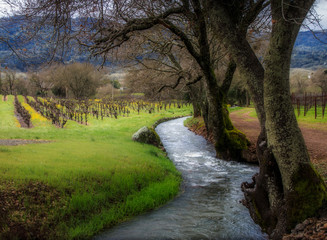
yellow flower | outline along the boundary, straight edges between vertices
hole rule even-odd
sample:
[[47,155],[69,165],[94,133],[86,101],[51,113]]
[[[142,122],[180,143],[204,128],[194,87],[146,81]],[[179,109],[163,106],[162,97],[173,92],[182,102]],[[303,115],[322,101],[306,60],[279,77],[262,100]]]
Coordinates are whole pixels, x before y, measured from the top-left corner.
[[20,128],[21,126],[17,118],[15,118],[15,123],[16,127]]
[[47,120],[47,119],[37,112],[28,104],[24,102],[23,101],[22,105],[30,114],[31,115],[31,119],[32,121],[34,120],[38,120],[42,122],[48,121]]

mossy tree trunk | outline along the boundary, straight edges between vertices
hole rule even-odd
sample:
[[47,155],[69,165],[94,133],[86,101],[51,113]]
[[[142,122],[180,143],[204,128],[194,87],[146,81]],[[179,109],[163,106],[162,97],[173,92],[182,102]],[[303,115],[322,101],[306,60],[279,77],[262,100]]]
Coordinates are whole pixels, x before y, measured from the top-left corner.
[[[275,197],[276,201],[280,201],[277,205],[275,211],[278,212],[276,225],[278,230],[273,231],[272,237],[279,238],[283,232],[291,229],[297,223],[314,214],[323,204],[327,200],[326,187],[323,181],[313,168],[306,147],[302,134],[298,126],[290,96],[289,72],[292,49],[302,22],[314,1],[307,0],[297,1],[297,6],[290,1],[284,1],[284,5],[281,1],[271,1],[273,23],[269,49],[265,61],[266,66],[264,86],[264,103],[266,114],[266,123],[268,146],[269,151],[271,151],[276,161],[282,181],[282,188],[281,185],[276,193],[283,197]],[[280,209],[278,205],[282,205]]]
[[[173,32],[184,40],[185,45],[200,67],[205,83],[205,92],[207,103],[203,112],[205,122],[208,132],[212,133],[216,145],[215,146],[218,157],[228,160],[233,159],[237,160],[241,158],[241,150],[247,147],[248,142],[244,134],[234,129],[231,124],[228,114],[224,105],[225,97],[225,91],[229,90],[230,82],[228,83],[225,76],[226,86],[219,86],[217,77],[214,72],[215,68],[214,67],[212,53],[210,50],[210,44],[208,38],[208,32],[207,18],[206,14],[202,7],[201,1],[197,0],[192,0],[192,9],[185,9],[185,11],[195,11],[189,14],[194,22],[193,28],[196,38],[196,45],[194,45],[180,32],[173,26],[166,22],[166,26]],[[232,67],[227,69],[226,76],[229,76],[228,80],[231,81],[237,65],[233,62]],[[227,128],[226,121],[229,124]]]
[[[218,157],[227,160],[246,161],[242,155],[242,151],[247,148],[250,143],[247,139],[245,135],[234,127],[231,121],[229,116],[229,112],[226,105],[226,96],[229,90],[236,69],[236,65],[235,60],[231,59],[225,71],[225,76],[220,87],[215,79],[215,84],[213,84],[207,89],[209,106],[210,111],[209,114],[208,129],[213,132],[213,135],[217,131],[217,135],[215,135],[215,146]],[[209,120],[215,116],[215,121],[211,121]],[[212,111],[213,108],[216,108],[215,112]],[[217,130],[213,128],[217,127]]]
[[248,89],[255,104],[261,126],[261,132],[257,144],[257,150],[260,166],[260,173],[254,176],[252,183],[244,183],[242,187],[245,197],[243,203],[249,208],[252,218],[274,239],[281,239],[282,235],[304,219],[315,214],[318,209],[322,207],[327,198],[326,187],[323,181],[313,168],[300,130],[298,126],[290,99],[289,76],[290,61],[292,49],[302,22],[314,1],[310,0],[285,1],[275,0],[270,1],[273,26],[267,55],[265,59],[265,70],[263,68],[246,40],[240,36],[233,21],[234,16],[230,16],[228,9],[231,4],[222,4],[212,0],[210,12],[212,19],[216,20],[214,25],[217,29],[217,34],[236,61],[246,81]]
[[190,98],[191,103],[192,101],[193,109],[193,117],[198,117],[203,116],[203,106],[205,99],[205,95],[203,91],[203,81],[200,81],[195,84],[192,84],[188,86]]
[[236,67],[236,63],[232,60],[231,60],[225,74],[224,82],[219,86],[217,79],[211,66],[207,62],[203,70],[205,76],[207,105],[207,116],[204,118],[207,129],[207,131],[212,133],[215,142],[215,146],[217,157],[227,160],[245,161],[242,156],[242,151],[248,147],[249,143],[245,135],[235,128],[230,120],[226,104],[226,96],[230,86]]
[[193,109],[193,117],[198,117],[202,116],[201,109],[201,108],[197,101],[195,100],[192,101]]

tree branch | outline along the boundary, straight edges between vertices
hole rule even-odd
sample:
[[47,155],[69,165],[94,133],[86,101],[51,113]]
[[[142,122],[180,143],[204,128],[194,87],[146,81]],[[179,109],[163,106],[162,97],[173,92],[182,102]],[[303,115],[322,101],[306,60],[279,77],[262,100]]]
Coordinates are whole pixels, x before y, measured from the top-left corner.
[[203,77],[202,75],[198,76],[197,78],[190,82],[186,83],[186,86],[189,86],[194,84],[200,81]]
[[198,52],[195,49],[192,43],[192,42],[184,32],[171,22],[169,20],[165,19],[160,21],[161,24],[168,29],[177,36],[178,36],[185,45],[187,49],[194,58],[196,61],[200,62],[200,56]]
[[234,60],[232,59],[231,59],[228,64],[228,65],[227,69],[225,73],[225,77],[223,82],[221,86],[221,89],[223,93],[227,93],[229,90],[234,74],[237,66]]
[[240,29],[242,33],[246,34],[248,28],[250,24],[254,22],[254,21],[262,10],[269,6],[270,2],[271,1],[264,0],[260,0],[255,3],[250,4],[252,5],[250,9],[247,11],[245,15],[242,19]]
[[174,89],[179,85],[181,80],[184,79],[184,76],[180,76],[180,78],[179,76],[175,84],[173,85],[163,85],[158,91],[159,94],[164,88],[170,88]]
[[91,47],[92,52],[93,50],[94,55],[98,55],[103,54],[108,52],[112,49],[121,46],[125,42],[129,40],[130,36],[127,35],[137,31],[141,31],[149,29],[161,23],[163,19],[165,19],[171,15],[174,14],[182,13],[183,9],[181,6],[177,8],[173,8],[169,9],[165,12],[155,17],[151,17],[139,19],[134,19],[127,22],[122,28],[118,30],[114,29],[101,29],[96,35],[100,34],[105,33],[105,37],[102,36],[95,40],[95,45]]

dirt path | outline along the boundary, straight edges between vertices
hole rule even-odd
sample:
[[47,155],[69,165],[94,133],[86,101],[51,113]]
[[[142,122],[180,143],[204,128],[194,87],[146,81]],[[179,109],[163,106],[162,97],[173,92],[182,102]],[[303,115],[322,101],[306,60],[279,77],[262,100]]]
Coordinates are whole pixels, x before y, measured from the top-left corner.
[[[327,126],[318,124],[299,124],[307,146],[311,159],[311,160],[317,169],[324,178],[327,184]],[[327,229],[327,218],[325,213],[324,216],[317,218],[317,217],[306,219],[304,222],[300,223],[294,228],[290,234],[284,236],[282,240],[300,240],[304,239],[308,240],[315,239],[323,240],[326,239]],[[252,143],[256,143],[256,141],[260,131],[259,121],[255,118],[250,116],[251,110],[241,110],[230,113],[230,116],[235,127],[244,132]]]
[[249,115],[251,111],[251,110],[246,111],[240,110],[242,111],[237,111],[230,113],[230,117],[234,126],[241,131],[246,134],[246,135],[251,142],[251,143],[255,144],[257,140],[258,136],[260,132],[260,127],[258,119],[254,118]]
[[[17,110],[16,108],[14,113],[16,114],[14,114],[16,118],[19,123],[20,127],[25,128],[29,128],[29,127],[24,121],[22,117],[17,111]],[[30,127],[32,127],[31,125]]]
[[[314,128],[314,126],[304,124],[300,124],[300,128],[304,137],[311,159],[315,163],[320,162],[324,160],[327,161],[327,128]],[[244,132],[251,142],[255,143],[259,134],[260,130],[259,123],[257,119],[249,115],[252,110],[242,111],[241,112],[237,111],[231,113],[230,116],[235,127]]]
[[28,139],[0,139],[0,146],[13,146],[29,144],[42,143],[49,143],[52,141],[44,140]]

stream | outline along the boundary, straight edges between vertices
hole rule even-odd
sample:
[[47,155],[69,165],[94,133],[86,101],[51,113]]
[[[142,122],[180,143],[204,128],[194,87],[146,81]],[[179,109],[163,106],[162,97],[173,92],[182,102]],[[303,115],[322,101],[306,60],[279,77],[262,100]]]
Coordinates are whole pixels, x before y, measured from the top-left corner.
[[240,202],[243,196],[240,186],[242,182],[251,180],[252,175],[258,171],[258,167],[242,163],[224,161],[216,158],[214,147],[202,137],[195,134],[184,127],[183,122],[186,118],[181,118],[160,124],[156,129],[168,154],[168,156],[174,163],[176,167],[181,173],[183,177],[182,191],[180,195],[170,202],[157,210],[144,214],[102,233],[94,238],[98,240],[111,239],[267,239],[266,235],[262,233],[258,225],[255,224],[251,218],[248,211]]

